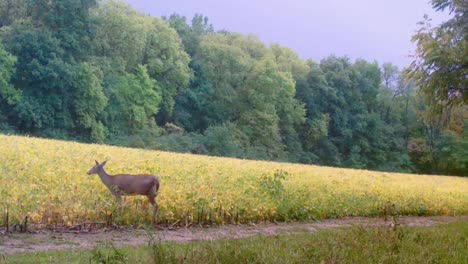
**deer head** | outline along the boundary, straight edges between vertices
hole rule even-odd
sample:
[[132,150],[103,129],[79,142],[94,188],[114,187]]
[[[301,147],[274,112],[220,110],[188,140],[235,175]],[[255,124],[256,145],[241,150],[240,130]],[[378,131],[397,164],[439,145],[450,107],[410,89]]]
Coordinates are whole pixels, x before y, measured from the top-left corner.
[[97,174],[98,174],[99,170],[104,167],[107,161],[105,161],[100,164],[99,163],[99,162],[95,160],[96,165],[90,169],[87,173],[88,175]]

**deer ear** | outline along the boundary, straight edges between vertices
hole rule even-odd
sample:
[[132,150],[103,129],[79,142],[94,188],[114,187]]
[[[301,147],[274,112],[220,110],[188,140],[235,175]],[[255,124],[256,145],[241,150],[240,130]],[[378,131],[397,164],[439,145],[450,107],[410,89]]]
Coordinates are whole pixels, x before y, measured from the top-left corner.
[[95,161],[96,165],[99,165],[99,163],[96,159]]
[[103,167],[104,167],[105,163],[106,165],[107,160],[103,162],[103,164],[102,162],[100,166]]

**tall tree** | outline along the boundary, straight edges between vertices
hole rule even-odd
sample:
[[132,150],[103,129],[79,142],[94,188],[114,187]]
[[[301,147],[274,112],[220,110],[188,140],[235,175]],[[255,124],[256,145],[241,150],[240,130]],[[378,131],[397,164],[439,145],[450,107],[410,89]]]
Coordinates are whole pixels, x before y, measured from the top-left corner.
[[[406,160],[398,160],[398,155],[405,151],[404,145],[399,141],[396,133],[382,118],[380,112],[382,107],[379,100],[379,89],[381,81],[379,68],[377,64],[359,60],[352,64],[347,58],[339,58],[331,56],[321,61],[319,65],[310,62],[311,71],[306,82],[298,85],[298,98],[305,103],[307,111],[306,125],[302,131],[302,139],[305,151],[310,154],[304,155],[311,161],[327,165],[388,170],[394,170],[406,165]],[[396,141],[391,141],[394,137]]]
[[141,132],[144,128],[154,126],[154,116],[157,114],[161,100],[161,95],[154,90],[155,85],[155,81],[150,78],[146,66],[140,65],[136,69],[135,74],[127,73],[123,70],[114,72],[113,74],[107,76],[105,81],[106,93],[112,103],[106,109],[104,116],[104,120],[112,135],[132,135]]
[[[92,71],[85,70],[86,66],[82,63],[89,58],[90,53],[89,44],[92,37],[93,27],[89,11],[97,4],[94,0],[76,1],[66,0],[62,1],[54,0],[50,1],[38,0],[32,0],[25,3],[31,19],[12,24],[4,34],[7,49],[18,58],[16,69],[11,82],[23,95],[21,99],[13,108],[10,115],[12,123],[22,132],[65,138],[70,134],[87,139],[91,137],[91,132],[81,131],[82,125],[91,128],[89,119],[83,124],[83,116],[89,114],[95,119],[98,115],[76,106],[82,105],[83,89],[87,89],[89,84],[94,88],[99,81]],[[88,101],[100,99],[89,94]]]
[[105,58],[105,64],[116,64],[123,63],[126,72],[134,73],[139,65],[146,65],[149,76],[158,86],[152,88],[163,97],[158,114],[156,118],[160,125],[173,120],[173,113],[176,95],[182,90],[187,88],[191,75],[189,66],[190,58],[184,50],[182,43],[176,31],[170,27],[169,23],[158,18],[151,17],[141,14],[125,3],[111,0],[104,3],[100,6],[96,13],[99,24],[97,31],[97,37],[93,43],[94,55]]
[[299,57],[295,52],[288,48],[282,46],[278,44],[271,44],[270,49],[273,54],[275,60],[281,71],[291,73],[293,78],[296,82],[306,79],[310,69],[306,62],[299,58]]
[[37,132],[49,134],[54,130],[63,132],[68,128],[73,127],[73,121],[68,108],[72,104],[73,84],[73,66],[62,60],[65,52],[60,46],[60,41],[54,37],[52,33],[45,29],[36,29],[27,24],[14,27],[9,34],[6,41],[8,50],[17,57],[16,71],[11,79],[15,87],[22,92],[23,96],[20,102],[14,106],[14,112],[13,121],[20,131],[29,132]]
[[318,143],[328,135],[330,115],[323,110],[322,102],[328,102],[335,93],[329,85],[322,70],[317,63],[310,60],[307,62],[310,69],[306,80],[297,83],[297,98],[306,106],[306,120],[304,125],[300,131],[302,144],[304,149],[310,155],[303,155],[303,161],[308,163],[313,162],[319,162],[317,156],[310,153],[316,152]]
[[15,69],[16,57],[10,54],[5,50],[4,50],[3,46],[0,41],[0,103],[4,103],[11,104],[17,103],[20,99],[20,92],[14,88],[14,87],[11,83],[11,77],[13,74]]
[[214,31],[213,27],[209,22],[208,18],[199,14],[195,14],[191,21],[191,24],[189,25],[185,16],[182,16],[177,14],[173,14],[168,18],[163,18],[168,21],[171,27],[172,27],[176,30],[182,41],[186,52],[192,57],[194,57],[198,48],[201,39],[204,35],[215,32]]
[[398,90],[398,83],[400,80],[400,74],[399,70],[397,66],[387,62],[387,63],[382,64],[381,69],[381,76],[383,88],[388,89],[386,90],[393,91]]
[[29,16],[31,11],[28,2],[30,0],[0,0],[0,28],[6,26],[10,26],[16,21],[22,20]]
[[31,11],[33,20],[37,23],[41,23],[43,27],[48,29],[60,42],[61,47],[65,50],[64,59],[68,61],[73,60],[82,61],[89,55],[90,47],[90,42],[93,37],[93,22],[90,15],[90,10],[97,5],[97,0],[83,0],[79,1],[71,0],[30,0],[31,4]]
[[142,15],[132,8],[127,4],[123,2],[112,0],[101,3],[94,13],[95,20],[97,21],[96,36],[92,44],[93,48],[93,52],[95,56],[110,58],[124,64],[125,71],[132,72],[138,65],[143,63],[144,54],[147,47],[148,34],[152,29],[152,18]]
[[421,91],[432,106],[431,108],[433,112],[438,113],[453,106],[465,104],[468,102],[468,58],[468,2],[456,0],[432,0],[431,2],[434,9],[440,11],[449,10],[453,17],[441,25],[437,27],[432,26],[428,17],[426,15],[424,21],[419,23],[420,28],[413,37],[413,41],[417,44],[415,58],[410,67],[410,73],[409,77],[415,80]]
[[[184,127],[188,131],[192,132],[196,131],[201,133],[207,129],[210,123],[210,117],[205,114],[210,111],[206,108],[210,104],[209,100],[214,94],[213,86],[207,76],[203,71],[200,63],[197,58],[197,52],[204,49],[199,49],[201,39],[205,36],[214,32],[212,25],[208,22],[208,18],[198,14],[193,17],[190,24],[187,21],[186,17],[176,14],[172,14],[169,18],[165,18],[169,23],[177,32],[181,39],[186,52],[189,54],[192,59],[189,64],[189,66],[193,74],[189,84],[189,88],[181,90],[178,94],[176,98],[174,117],[176,123]],[[225,128],[222,126],[221,130]]]
[[191,72],[189,66],[190,59],[187,53],[185,52],[180,39],[175,30],[169,26],[167,22],[156,18],[152,20],[152,29],[149,33],[143,63],[147,64],[149,76],[157,81],[162,97],[162,103],[157,119],[160,124],[164,124],[168,122],[173,122],[173,114],[175,102],[175,96],[180,92],[188,87],[191,76]]
[[97,121],[98,115],[103,112],[108,102],[107,98],[104,94],[101,82],[102,77],[97,73],[98,69],[87,63],[78,64],[78,68],[75,71],[76,76],[75,81],[76,92],[75,93],[74,108],[75,120],[78,125],[83,128],[90,131],[90,137],[93,142],[103,143],[105,139],[104,128],[103,124],[99,121]]
[[288,96],[287,90],[291,91],[295,88],[291,77],[280,72],[277,67],[276,63],[270,58],[266,58],[263,60],[259,61],[249,75],[244,86],[240,90],[239,108],[241,112],[237,121],[241,130],[246,134],[250,141],[250,145],[255,147],[260,150],[265,150],[267,156],[264,158],[279,158],[284,156],[284,145],[281,138],[279,111],[278,107],[284,107],[278,103],[282,101],[282,96]]
[[233,44],[234,39],[243,37],[239,35],[209,34],[201,40],[197,55],[194,59],[198,65],[200,65],[201,70],[213,89],[207,102],[208,104],[204,106],[204,114],[209,120],[209,124],[220,124],[227,121],[232,121],[237,118],[236,114],[239,110],[238,106],[239,90],[243,85],[252,66],[255,61],[240,47]]
[[289,88],[285,89],[287,87],[277,87],[281,90],[277,106],[278,115],[280,119],[279,124],[284,144],[290,161],[296,161],[306,160],[300,140],[299,132],[302,128],[305,121],[305,107],[300,101],[296,99],[296,89],[297,83],[304,82],[306,79],[310,69],[306,62],[300,59],[298,55],[288,48],[273,43],[270,47],[272,57],[278,66],[278,70],[287,76],[291,77],[293,81],[293,85]]

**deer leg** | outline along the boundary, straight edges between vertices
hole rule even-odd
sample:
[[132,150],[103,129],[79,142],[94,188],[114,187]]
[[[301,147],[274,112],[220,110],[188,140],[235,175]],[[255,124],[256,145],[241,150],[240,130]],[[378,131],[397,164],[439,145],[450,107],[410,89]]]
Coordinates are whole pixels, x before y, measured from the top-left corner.
[[114,195],[116,199],[120,206],[122,203],[122,197],[120,193],[114,193]]
[[158,205],[155,200],[156,195],[149,195],[147,196],[149,201],[152,205],[153,207],[153,211],[152,224],[155,224],[156,222],[156,215],[158,211]]

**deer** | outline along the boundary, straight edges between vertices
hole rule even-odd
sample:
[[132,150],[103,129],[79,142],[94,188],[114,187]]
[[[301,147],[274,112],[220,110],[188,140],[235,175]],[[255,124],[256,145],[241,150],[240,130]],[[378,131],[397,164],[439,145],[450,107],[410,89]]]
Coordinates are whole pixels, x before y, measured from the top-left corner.
[[119,204],[121,204],[122,196],[141,195],[146,195],[153,208],[153,213],[152,224],[155,224],[155,217],[158,211],[158,205],[155,200],[159,189],[160,184],[159,180],[156,176],[147,174],[140,174],[136,175],[128,174],[122,174],[110,175],[104,170],[107,160],[101,163],[95,160],[96,165],[87,172],[88,175],[97,174],[108,189],[115,197]]

